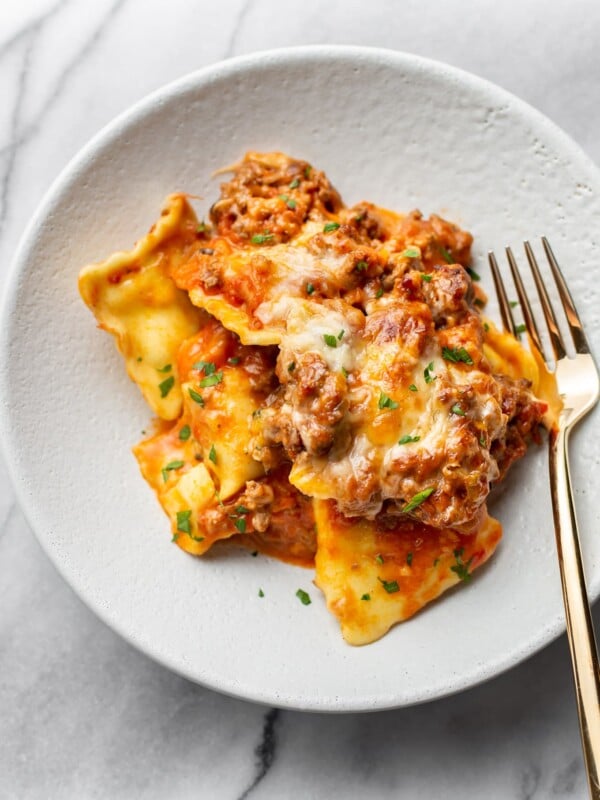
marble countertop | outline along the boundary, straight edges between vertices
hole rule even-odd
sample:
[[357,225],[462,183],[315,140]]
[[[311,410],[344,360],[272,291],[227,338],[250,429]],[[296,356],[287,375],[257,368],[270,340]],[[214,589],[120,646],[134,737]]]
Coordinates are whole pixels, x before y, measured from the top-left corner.
[[[427,705],[367,715],[317,715],[266,708],[213,693],[170,673],[132,648],[92,615],[57,574],[40,549],[16,503],[5,466],[0,468],[0,798],[38,798],[251,799],[365,797],[516,799],[587,797],[567,645],[564,636],[521,666],[473,690]],[[143,95],[191,70],[223,58],[270,47],[315,43],[348,43],[383,46],[443,60],[486,77],[530,102],[566,130],[596,162],[600,162],[600,52],[595,35],[600,28],[600,5],[594,0],[565,4],[556,0],[417,2],[339,0],[277,3],[272,0],[224,0],[213,4],[174,0],[98,0],[94,4],[73,0],[10,0],[0,5],[0,275],[2,285],[20,235],[44,192],[66,163],[99,128]]]

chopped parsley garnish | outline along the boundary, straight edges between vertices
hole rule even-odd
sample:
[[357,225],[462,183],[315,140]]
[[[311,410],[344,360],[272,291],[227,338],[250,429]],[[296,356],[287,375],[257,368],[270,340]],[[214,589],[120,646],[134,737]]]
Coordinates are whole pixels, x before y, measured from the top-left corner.
[[265,596],[263,591],[262,588],[259,588],[258,595],[261,599],[262,598]]
[[415,248],[407,248],[402,252],[401,256],[408,258],[419,258],[420,254],[419,250]]
[[490,328],[487,322],[484,322],[483,325],[484,331],[487,332],[491,329]]
[[172,368],[172,364],[167,364],[161,368],[157,368],[158,373],[166,373],[170,372]]
[[406,562],[408,566],[412,566],[413,558],[413,554],[412,552],[408,552],[406,558]]
[[302,589],[298,589],[296,593],[296,595],[299,599],[303,605],[307,605],[311,604],[311,599],[308,593]]
[[398,408],[399,404],[395,401],[391,399],[388,395],[381,391],[379,399],[378,404],[379,409],[387,409],[392,410]]
[[421,504],[435,491],[435,487],[428,487],[415,495],[406,505],[402,510],[403,513],[409,513]]
[[201,406],[203,407],[204,405],[204,400],[203,398],[198,392],[191,388],[189,388],[188,391],[190,398]]
[[368,269],[368,264],[365,260],[361,260],[356,263],[355,268],[358,272],[364,271]]
[[223,372],[219,371],[206,377],[199,381],[199,386],[202,388],[210,387],[215,385],[219,383],[223,380]]
[[426,384],[429,384],[436,380],[436,376],[432,376],[431,373],[434,368],[434,362],[430,362],[424,371],[424,377]]
[[379,287],[375,295],[376,299],[378,299],[382,296],[384,292],[383,287]]
[[440,560],[440,558],[438,557],[436,557],[433,562],[433,566],[435,567],[439,564]]
[[519,303],[518,302],[517,300],[510,300],[509,303],[510,307],[513,308],[517,307]]
[[193,541],[201,542],[204,541],[204,537],[194,535],[194,534],[190,532],[188,535]]
[[214,464],[218,463],[217,462],[217,455],[215,447],[214,443],[213,445],[212,443],[209,453],[208,457],[210,461]]
[[420,440],[420,436],[417,436],[403,435],[398,442],[399,445],[403,445],[409,443],[417,442]]
[[140,356],[138,357],[137,358],[137,362],[142,362],[143,360],[144,359]]
[[451,412],[459,416],[466,416],[466,412],[461,408],[459,404],[454,404],[451,409]]
[[457,563],[449,568],[458,576],[461,581],[468,582],[471,578],[471,573],[468,571],[473,560],[473,556],[465,563],[463,560],[464,548],[459,548],[454,550],[454,554],[456,562]]
[[196,232],[199,233],[203,233],[206,231],[206,227],[207,227],[204,221],[202,221],[197,225]]
[[237,530],[241,533],[245,533],[246,531],[246,520],[243,518],[239,518],[235,520],[234,524]]
[[207,362],[203,360],[196,362],[192,365],[192,369],[202,371],[204,371],[205,375],[208,376],[214,374],[216,370],[216,365],[212,362]]
[[483,447],[486,447],[486,440],[484,436],[481,436],[479,440],[479,444]]
[[517,335],[519,335],[527,330],[526,326],[524,323],[517,325],[515,330],[516,330]]
[[182,511],[177,511],[176,515],[176,519],[177,531],[185,533],[190,535],[191,529],[191,520],[192,510],[184,510]]
[[325,224],[323,228],[323,232],[328,233],[336,230],[340,227],[340,223],[336,222],[329,222]]
[[290,190],[298,188],[300,185],[300,181],[298,177],[296,177],[289,185]]
[[432,278],[432,275],[425,273],[421,273],[421,277],[423,281],[428,283],[431,282]]
[[253,235],[251,238],[251,242],[254,244],[264,244],[273,240],[274,238],[274,234],[268,232],[264,232],[266,233]]
[[311,283],[307,283],[306,286],[306,291],[308,295],[312,295],[314,293],[315,289],[314,285]]
[[304,177],[308,180],[312,171],[312,167],[309,165],[307,165],[304,170]]
[[179,439],[182,441],[186,441],[190,438],[191,434],[191,430],[190,426],[186,424],[186,425],[182,427],[179,433]]
[[235,509],[236,513],[241,514],[245,514],[249,513],[250,509],[242,505],[238,505]]
[[388,594],[397,593],[399,590],[399,585],[397,581],[387,581],[383,579],[378,577],[378,579],[382,585],[384,589]]
[[451,264],[455,263],[453,258],[450,252],[445,248],[441,245],[438,245],[439,250],[444,259],[447,263]]
[[474,305],[480,308],[484,308],[485,306],[485,302],[481,299],[477,297],[474,300]]
[[184,466],[184,461],[182,460],[174,460],[170,462],[164,467],[164,470],[169,471],[175,470],[179,469]]
[[417,392],[418,390],[417,386],[414,384],[410,384],[408,388],[409,388],[409,390],[413,392]]
[[297,204],[295,200],[290,198],[286,195],[285,194],[283,195],[279,195],[279,199],[286,203],[287,207],[292,210],[294,210],[295,209]]
[[232,357],[227,359],[227,363],[231,365],[235,365],[239,364],[240,360],[240,357]]
[[475,270],[470,267],[466,267],[466,271],[470,276],[473,281],[480,281],[481,279],[479,275]]
[[338,341],[336,336],[332,334],[325,334],[324,333],[323,338],[326,344],[330,347],[335,348],[337,347],[337,343]]
[[341,371],[343,375],[346,379],[349,377],[349,373],[348,372],[344,366],[342,366],[341,369]]
[[468,365],[473,365],[473,361],[467,350],[463,347],[457,348],[452,348],[442,347],[442,357],[446,360],[456,363],[459,362],[463,362]]
[[291,373],[295,370],[296,366],[296,363],[294,362],[290,362],[288,365],[287,370],[290,374]]
[[378,562],[376,563],[382,564],[384,563],[384,559],[382,555],[380,554],[378,554],[375,559]]
[[172,375],[166,379],[159,384],[159,387],[161,398],[165,398],[169,393],[173,387],[175,383],[175,379]]
[[369,593],[366,593],[361,596],[361,600],[366,601],[370,601],[371,597]]
[[344,329],[342,329],[339,333],[337,337],[338,341],[341,341],[345,333]]

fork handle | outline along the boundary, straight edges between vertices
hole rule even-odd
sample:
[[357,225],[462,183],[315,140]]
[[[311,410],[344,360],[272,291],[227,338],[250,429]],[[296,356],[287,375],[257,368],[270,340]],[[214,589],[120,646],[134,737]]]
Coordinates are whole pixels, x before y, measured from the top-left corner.
[[584,757],[590,792],[592,800],[600,800],[600,685],[597,648],[586,588],[570,474],[567,449],[570,427],[561,427],[551,433],[549,441],[551,494],[568,636],[572,661]]

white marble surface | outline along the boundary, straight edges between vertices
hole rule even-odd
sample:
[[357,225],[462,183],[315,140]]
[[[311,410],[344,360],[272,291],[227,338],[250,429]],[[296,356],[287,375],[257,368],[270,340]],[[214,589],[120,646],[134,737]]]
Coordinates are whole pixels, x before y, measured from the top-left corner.
[[[148,660],[103,626],[60,579],[39,548],[15,502],[5,469],[0,471],[0,798],[25,798],[296,798],[363,797],[528,799],[586,797],[567,647],[564,637],[515,670],[469,692],[424,706],[370,715],[327,716],[275,711],[217,695],[183,680]],[[146,0],[61,0],[5,0],[0,6],[0,275],[2,284],[22,230],[49,184],[78,149],[108,120],[151,90],[195,68],[229,56],[275,46],[333,42],[386,46],[443,60],[493,80],[536,106],[571,134],[596,161],[600,163],[600,48],[600,6],[596,0],[495,2],[388,0],[275,3],[271,0],[223,0],[219,3]]]

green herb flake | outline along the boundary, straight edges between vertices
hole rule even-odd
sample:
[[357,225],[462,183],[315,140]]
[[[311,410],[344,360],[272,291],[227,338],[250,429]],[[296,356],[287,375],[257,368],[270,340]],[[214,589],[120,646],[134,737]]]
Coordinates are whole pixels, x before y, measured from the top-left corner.
[[211,462],[216,465],[217,461],[217,455],[215,447],[214,443],[213,445],[212,443],[209,453],[208,457]]
[[361,260],[356,263],[355,268],[359,273],[368,269],[368,264],[365,260]]
[[470,267],[466,267],[466,270],[469,275],[473,281],[480,281],[481,279],[480,275],[473,269]]
[[446,360],[456,363],[463,362],[468,365],[473,365],[473,360],[466,349],[464,347],[456,348],[452,348],[442,347],[442,357]]
[[419,258],[420,256],[420,252],[418,249],[414,248],[406,248],[401,254],[402,257],[411,258]]
[[240,357],[232,357],[227,359],[227,363],[233,366],[237,365],[240,361]]
[[484,321],[483,326],[485,332],[489,332],[490,328],[490,327],[486,321],[485,323]]
[[157,368],[158,373],[166,373],[170,372],[172,368],[172,364],[167,364],[161,368]]
[[315,288],[313,284],[311,283],[307,283],[306,286],[306,292],[308,295],[312,295],[315,291]]
[[383,287],[379,287],[375,295],[375,298],[378,299],[383,295],[384,291]]
[[274,239],[274,234],[267,232],[261,234],[256,234],[251,237],[252,244],[262,245],[271,241]]
[[237,530],[241,533],[245,533],[246,531],[246,520],[243,518],[239,518],[235,520],[234,524]]
[[486,447],[487,445],[486,440],[484,436],[483,436],[479,438],[479,443],[482,447]]
[[371,599],[371,597],[369,593],[366,593],[361,596],[361,600],[364,601],[370,601]]
[[263,598],[265,596],[263,591],[262,588],[259,588],[258,595],[258,597]]
[[429,384],[436,380],[436,376],[432,376],[431,373],[434,368],[434,362],[430,362],[424,371],[424,377],[426,384]]
[[196,362],[192,365],[192,369],[200,371],[204,371],[205,375],[209,376],[215,373],[216,369],[216,365],[212,362],[207,362],[203,360]]
[[308,593],[302,589],[298,589],[296,593],[296,597],[298,597],[302,604],[306,606],[311,604],[311,599]]
[[177,511],[176,515],[176,519],[177,531],[185,533],[190,535],[191,529],[191,520],[192,510],[184,510],[182,511]]
[[413,554],[412,552],[408,552],[406,558],[406,562],[408,566],[412,566],[413,558]]
[[485,306],[485,302],[481,299],[477,297],[476,297],[474,301],[474,305],[478,307],[483,309]]
[[414,384],[410,384],[408,388],[409,390],[413,392],[417,392],[418,390],[417,386]]
[[454,404],[451,409],[451,412],[457,415],[462,417],[466,416],[466,412],[461,408],[459,404]]
[[241,514],[246,514],[250,512],[250,509],[242,505],[238,505],[235,509],[236,513]]
[[169,475],[168,471],[164,468],[161,471],[162,479],[163,477],[163,482],[166,483],[168,481]]
[[169,393],[173,387],[175,383],[175,379],[172,375],[166,379],[159,384],[159,387],[161,398],[165,398]]
[[300,186],[300,180],[297,176],[289,185],[289,189],[291,190],[296,189]]
[[395,401],[391,399],[388,395],[381,391],[378,403],[379,409],[387,409],[392,410],[398,408],[399,404]]
[[473,556],[465,563],[463,560],[464,548],[459,548],[454,550],[454,554],[456,562],[457,563],[449,568],[458,576],[460,580],[467,582],[472,578],[469,569],[473,560]]
[[202,388],[211,387],[216,385],[223,381],[223,372],[219,371],[206,377],[199,381],[199,386]]
[[378,577],[378,579],[382,585],[385,591],[389,594],[397,593],[399,590],[399,585],[397,581],[387,581],[383,579]]
[[438,245],[439,251],[443,257],[445,261],[449,264],[454,264],[455,262],[453,257],[449,251],[441,245]]
[[519,335],[523,333],[527,330],[526,326],[524,323],[517,325],[515,329],[517,335]]
[[428,487],[415,495],[404,507],[402,510],[403,513],[408,513],[412,511],[421,504],[435,491],[435,487]]
[[290,374],[293,373],[296,367],[296,363],[294,362],[290,362],[288,365],[287,370]]
[[312,171],[312,166],[308,165],[307,165],[304,170],[304,177],[308,180],[310,176]]
[[375,558],[375,559],[378,564],[382,564],[384,563],[384,559],[382,555],[380,554],[378,554]]
[[341,371],[343,375],[347,380],[349,376],[349,374],[345,367],[341,366]]
[[190,532],[188,535],[193,541],[200,542],[204,541],[204,537],[194,535],[194,534]]
[[286,195],[280,195],[279,198],[286,203],[287,207],[292,210],[295,210],[297,204],[295,200],[291,198],[290,198]]
[[425,273],[421,273],[421,277],[423,281],[427,283],[431,282],[432,278],[432,275]]
[[398,442],[399,445],[403,445],[406,444],[420,441],[420,436],[417,436],[403,435]]
[[434,559],[433,564],[434,567],[437,567],[440,561],[440,558],[438,557]]
[[513,308],[517,307],[519,304],[517,300],[510,300],[509,303],[510,307]]
[[323,232],[326,233],[332,232],[336,230],[340,227],[340,223],[336,222],[329,222],[325,224],[323,228]]
[[339,342],[340,341],[341,341],[344,336],[345,332],[345,331],[343,328],[338,334],[337,338]]
[[191,399],[202,407],[204,406],[204,400],[203,398],[198,392],[191,388],[189,388],[188,391],[189,395]]
[[324,333],[323,338],[326,344],[330,347],[335,348],[337,347],[337,343],[338,341],[335,335],[331,334],[325,334]]
[[184,466],[185,461],[181,460],[174,460],[170,462],[164,467],[164,470],[169,471],[171,471],[179,469]]
[[137,362],[142,362],[143,360],[144,359],[140,356],[138,357],[137,358]]
[[190,438],[191,434],[191,430],[190,426],[186,424],[186,425],[182,427],[179,433],[179,439],[182,441],[186,441]]

